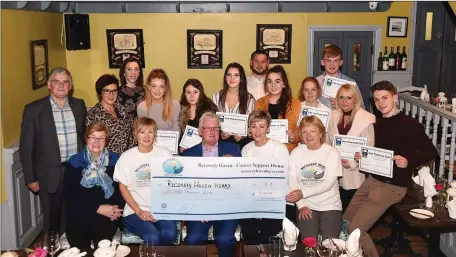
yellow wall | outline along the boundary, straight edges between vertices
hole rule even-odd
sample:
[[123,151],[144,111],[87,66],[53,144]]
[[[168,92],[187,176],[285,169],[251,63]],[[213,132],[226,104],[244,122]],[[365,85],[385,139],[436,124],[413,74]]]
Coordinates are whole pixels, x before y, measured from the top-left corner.
[[456,13],[456,1],[450,1],[449,3],[455,13]]
[[[32,90],[31,56],[30,41],[33,40],[48,39],[48,44],[49,68],[57,66],[66,66],[66,54],[65,50],[60,43],[60,39],[62,24],[62,14],[58,13],[51,13],[1,9],[1,29],[2,43],[1,47],[2,57],[1,69],[2,75],[1,79],[2,89],[2,118],[3,148],[18,140],[20,133],[20,129],[23,109],[26,104],[32,101],[48,94],[47,87],[44,87],[37,90]],[[5,198],[4,184],[2,182],[2,204]],[[2,166],[2,177],[3,175],[3,164]]]
[[[224,69],[204,70],[195,70],[187,69],[186,29],[223,29],[223,66],[234,61],[241,63],[249,74],[249,59],[251,52],[255,50],[256,32],[256,24],[272,23],[293,24],[292,45],[292,64],[283,65],[288,73],[291,86],[296,93],[302,80],[306,75],[307,63],[307,25],[339,25],[344,24],[363,25],[368,24],[383,25],[386,31],[387,21],[387,16],[410,16],[411,2],[394,2],[388,12],[351,13],[258,13],[253,14],[229,13],[199,14],[90,14],[90,21],[91,49],[80,51],[67,51],[67,66],[74,75],[75,85],[75,96],[84,98],[88,106],[92,106],[97,102],[94,84],[98,77],[105,73],[113,73],[118,75],[118,69],[109,69],[107,52],[106,29],[137,28],[143,28],[145,47],[146,76],[151,69],[159,67],[165,69],[170,77],[174,95],[176,99],[180,96],[182,84],[191,76],[201,80],[209,97],[221,88]],[[383,46],[409,46],[409,38],[387,38],[383,35]]]

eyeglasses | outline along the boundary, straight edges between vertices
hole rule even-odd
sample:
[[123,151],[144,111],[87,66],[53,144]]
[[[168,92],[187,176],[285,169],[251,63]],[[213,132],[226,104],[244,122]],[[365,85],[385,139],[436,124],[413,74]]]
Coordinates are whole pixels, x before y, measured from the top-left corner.
[[219,132],[221,128],[222,127],[201,127],[203,130],[208,131],[212,131]]
[[51,81],[52,85],[57,86],[69,86],[70,84],[70,82],[66,80],[65,81],[53,80]]
[[102,92],[106,95],[117,94],[118,92],[118,90],[117,89],[111,90],[107,89],[103,89]]
[[339,96],[339,98],[338,99],[342,101],[348,101],[352,100],[352,97],[348,96]]
[[99,138],[92,136],[93,137],[88,137],[89,140],[93,142],[96,142],[97,141],[102,143],[106,141],[106,138],[102,137],[103,138]]

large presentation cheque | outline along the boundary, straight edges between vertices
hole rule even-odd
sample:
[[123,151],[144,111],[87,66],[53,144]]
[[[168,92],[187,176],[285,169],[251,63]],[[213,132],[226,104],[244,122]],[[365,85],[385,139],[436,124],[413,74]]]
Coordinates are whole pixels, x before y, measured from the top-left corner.
[[361,146],[361,158],[359,164],[359,169],[366,172],[386,177],[393,178],[393,160],[394,152],[390,150],[366,146]]
[[157,220],[187,220],[191,221],[208,220],[218,220],[256,218],[284,219],[285,215],[285,198],[287,191],[286,172],[288,168],[287,163],[281,160],[269,159],[230,157],[177,157],[173,158],[151,158],[151,213]]

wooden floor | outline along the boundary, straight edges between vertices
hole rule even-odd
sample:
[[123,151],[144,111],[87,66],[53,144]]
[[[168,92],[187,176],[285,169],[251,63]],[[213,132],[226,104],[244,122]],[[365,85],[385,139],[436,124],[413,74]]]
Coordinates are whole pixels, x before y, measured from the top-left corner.
[[[428,257],[428,248],[427,243],[421,236],[417,234],[418,235],[405,235],[406,239],[410,240],[412,248],[416,253],[421,254],[422,257]],[[390,235],[390,229],[381,224],[379,224],[371,230],[371,234],[372,238],[380,239],[386,237]],[[207,247],[207,257],[218,257],[217,249],[214,244],[208,244]],[[40,234],[38,237],[30,247],[37,243],[42,241],[43,236]],[[397,254],[393,257],[409,257],[409,254]],[[383,248],[377,246],[378,251],[380,254],[383,253]]]

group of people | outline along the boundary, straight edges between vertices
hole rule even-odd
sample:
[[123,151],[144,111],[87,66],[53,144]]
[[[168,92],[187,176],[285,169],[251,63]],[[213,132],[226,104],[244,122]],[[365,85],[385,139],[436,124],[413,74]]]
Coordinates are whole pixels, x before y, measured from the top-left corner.
[[[170,245],[177,235],[176,221],[156,220],[150,210],[150,163],[154,157],[172,157],[170,150],[154,144],[158,130],[184,131],[187,125],[197,127],[203,142],[187,149],[179,148],[179,154],[183,156],[218,157],[252,157],[287,160],[289,164],[286,216],[298,225],[302,237],[325,235],[338,238],[344,218],[349,222],[349,232],[361,228],[361,244],[366,256],[378,256],[375,246],[368,234],[368,230],[390,205],[400,201],[404,197],[414,169],[432,160],[436,155],[435,149],[419,123],[397,109],[398,97],[394,85],[387,81],[381,81],[371,87],[373,101],[381,116],[376,117],[365,110],[359,88],[351,82],[341,86],[335,98],[321,96],[325,76],[337,77],[349,81],[354,81],[340,72],[342,51],[336,45],[329,45],[324,50],[321,62],[326,72],[316,78],[308,77],[303,80],[297,98],[293,98],[286,72],[280,65],[269,68],[268,54],[259,50],[252,53],[250,63],[252,75],[247,77],[240,63],[230,63],[225,70],[222,89],[213,95],[212,99],[206,96],[202,83],[194,78],[187,80],[183,86],[180,101],[173,99],[169,77],[163,69],[153,69],[146,78],[145,85],[141,65],[134,57],[124,60],[118,77],[108,74],[103,75],[94,83],[99,102],[87,112],[85,101],[68,95],[73,85],[70,72],[63,68],[53,68],[47,81],[50,95],[29,104],[24,109],[20,142],[20,154],[27,185],[33,192],[39,193],[44,212],[44,230],[64,231],[71,245],[92,253],[91,244],[113,236],[119,226],[124,226],[131,232],[158,245]],[[249,244],[268,243],[269,236],[276,235],[282,228],[282,221],[271,219],[245,219],[216,221],[185,221],[187,228],[186,244],[197,245],[206,244],[209,227],[214,226],[214,236],[220,257],[233,256],[236,244],[235,233],[237,226],[241,225],[243,238]],[[393,178],[370,175],[359,170],[359,152],[351,160],[343,159],[333,145],[334,134],[367,138],[367,145],[395,151]],[[248,137],[222,131],[217,112],[248,114]],[[272,119],[288,119],[288,143],[284,144],[267,137]],[[315,116],[306,116],[298,123],[302,106],[331,111],[327,127]]]

